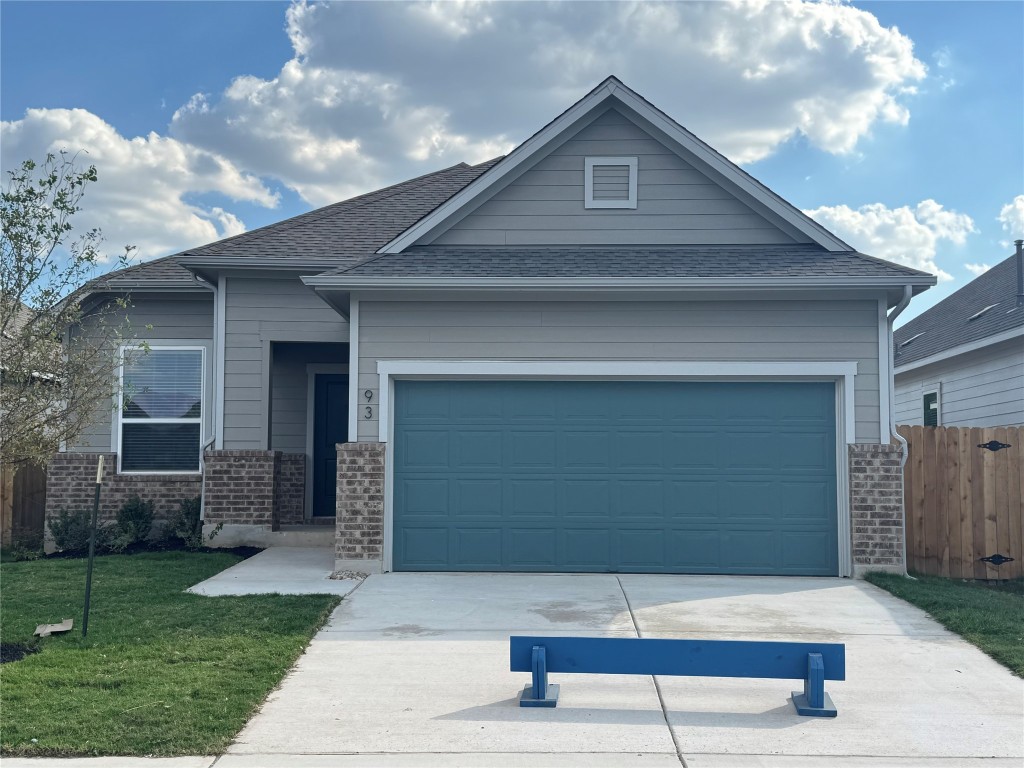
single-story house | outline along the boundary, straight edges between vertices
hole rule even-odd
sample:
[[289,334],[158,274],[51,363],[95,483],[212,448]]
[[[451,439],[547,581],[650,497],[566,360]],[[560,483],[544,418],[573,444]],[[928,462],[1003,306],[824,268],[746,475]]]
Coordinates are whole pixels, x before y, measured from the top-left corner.
[[266,543],[297,525],[334,525],[338,570],[604,572],[853,575],[869,569],[904,570],[903,514],[898,449],[891,441],[891,316],[936,281],[931,275],[859,253],[711,148],[612,76],[507,155],[478,165],[460,164],[265,227],[114,274],[92,287],[96,299],[130,291],[132,323],[152,349],[122,368],[130,402],[53,460],[49,498],[89,498],[97,451],[109,455],[108,504],[136,491],[166,503],[202,492],[206,528],[222,531],[214,543]]
[[894,332],[895,366],[895,410],[898,424],[933,426],[980,427],[1024,426],[1024,254],[1021,241],[1017,241],[1017,252],[993,267]]

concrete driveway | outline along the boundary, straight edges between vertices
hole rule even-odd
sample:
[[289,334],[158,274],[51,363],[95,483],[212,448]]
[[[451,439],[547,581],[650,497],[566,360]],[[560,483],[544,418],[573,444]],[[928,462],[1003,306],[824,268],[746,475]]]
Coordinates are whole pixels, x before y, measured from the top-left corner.
[[[678,766],[967,765],[1020,765],[1024,752],[1024,682],[917,610],[864,582],[838,579],[745,577],[477,574],[388,574],[371,576],[342,603],[300,661],[218,764],[219,768],[289,764],[353,766]],[[557,709],[521,709],[515,699],[529,675],[508,672],[508,635],[521,633],[605,636],[838,641],[847,643],[847,681],[826,684],[840,713],[837,719],[797,718],[787,696],[800,685],[791,681],[583,675],[551,675],[563,687]]]

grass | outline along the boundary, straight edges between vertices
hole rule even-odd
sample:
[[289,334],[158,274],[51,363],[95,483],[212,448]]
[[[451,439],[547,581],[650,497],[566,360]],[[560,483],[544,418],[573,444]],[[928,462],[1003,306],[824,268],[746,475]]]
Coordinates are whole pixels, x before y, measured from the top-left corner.
[[925,611],[946,628],[962,637],[1008,668],[1018,676],[1024,677],[1024,580],[993,584],[961,581],[932,576],[915,576],[913,580],[892,574],[867,574],[867,580]]
[[28,643],[37,624],[74,617],[74,631],[39,641],[40,652],[0,667],[0,752],[7,755],[176,755],[221,753],[287,671],[338,602],[334,595],[213,597],[184,594],[182,590],[238,562],[237,554],[165,552],[98,557],[95,566],[88,639],[82,640],[80,631],[85,575],[85,559],[54,559],[0,564],[0,639],[5,643]]

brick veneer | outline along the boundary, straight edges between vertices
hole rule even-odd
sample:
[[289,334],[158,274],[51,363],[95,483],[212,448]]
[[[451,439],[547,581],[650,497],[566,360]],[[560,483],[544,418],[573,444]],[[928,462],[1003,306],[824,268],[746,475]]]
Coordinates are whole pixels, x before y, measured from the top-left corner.
[[275,484],[275,516],[278,523],[284,525],[304,523],[305,487],[306,459],[305,454],[282,453],[277,468],[277,476]]
[[386,444],[373,442],[337,444],[336,561],[341,569],[380,571],[383,549],[383,523]]
[[900,446],[888,444],[851,444],[849,450],[851,529],[854,574],[859,575],[872,570],[905,572],[904,549],[903,475],[900,466]]
[[[117,454],[104,452],[105,462],[101,485],[100,520],[111,520],[124,502],[134,495],[154,504],[154,518],[158,520],[166,519],[170,513],[178,509],[180,500],[200,496],[202,483],[200,475],[117,474]],[[46,493],[46,519],[54,518],[62,507],[71,510],[92,509],[95,490],[96,468],[100,453],[65,452],[54,455],[47,468]]]
[[221,523],[260,526],[271,531],[277,527],[274,519],[275,485],[281,452],[254,450],[211,450],[205,454],[206,475],[204,497],[204,522],[210,526]]

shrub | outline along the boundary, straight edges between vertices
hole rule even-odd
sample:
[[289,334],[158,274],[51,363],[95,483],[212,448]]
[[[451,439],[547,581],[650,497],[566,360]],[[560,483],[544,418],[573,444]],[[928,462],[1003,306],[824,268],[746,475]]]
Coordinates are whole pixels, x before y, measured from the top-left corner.
[[203,545],[203,524],[200,517],[201,503],[201,497],[182,499],[177,510],[169,518],[164,530],[165,537],[182,541],[187,549],[192,550],[200,549]]
[[38,532],[19,532],[12,537],[11,545],[6,556],[12,561],[23,561],[40,559],[44,553],[44,547],[43,534]]
[[153,521],[153,504],[149,501],[143,501],[137,496],[131,496],[121,507],[117,512],[113,534],[109,546],[114,552],[122,552],[135,545],[145,544],[151,532]]
[[[91,512],[87,510],[70,511],[65,508],[60,508],[57,517],[49,519],[48,525],[54,544],[57,551],[73,554],[84,554],[88,552]],[[96,552],[101,551],[107,547],[110,532],[108,526],[97,524]]]

